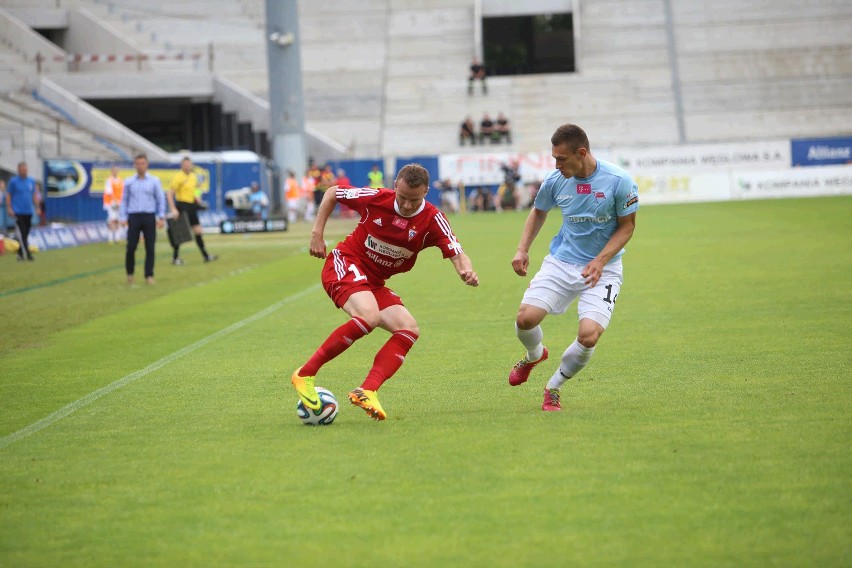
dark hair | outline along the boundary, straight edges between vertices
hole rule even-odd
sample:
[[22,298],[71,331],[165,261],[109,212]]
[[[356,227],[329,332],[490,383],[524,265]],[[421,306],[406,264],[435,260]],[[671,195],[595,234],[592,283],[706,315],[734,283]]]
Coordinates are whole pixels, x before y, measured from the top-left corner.
[[139,159],[144,159],[148,162],[148,158],[146,154],[144,153],[139,153],[134,156],[134,162]]
[[402,167],[397,174],[397,179],[402,179],[410,188],[423,187],[421,186],[429,187],[429,183],[430,179],[428,170],[421,165],[413,162]]
[[187,156],[186,156],[182,158],[181,163],[188,161],[191,162],[191,158]]
[[570,150],[576,151],[583,147],[590,151],[590,145],[588,137],[583,129],[576,125],[568,123],[558,127],[551,138],[551,142],[552,146],[559,146],[564,144],[568,145]]

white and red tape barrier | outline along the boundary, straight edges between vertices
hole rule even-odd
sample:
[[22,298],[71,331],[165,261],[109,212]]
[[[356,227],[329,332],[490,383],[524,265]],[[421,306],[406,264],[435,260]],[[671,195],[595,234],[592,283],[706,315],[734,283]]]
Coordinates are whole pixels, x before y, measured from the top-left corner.
[[70,54],[64,55],[46,56],[39,54],[36,58],[41,61],[66,62],[73,63],[119,62],[154,61],[179,60],[199,60],[204,56],[200,53],[155,54],[138,53],[140,54],[111,55],[93,54]]

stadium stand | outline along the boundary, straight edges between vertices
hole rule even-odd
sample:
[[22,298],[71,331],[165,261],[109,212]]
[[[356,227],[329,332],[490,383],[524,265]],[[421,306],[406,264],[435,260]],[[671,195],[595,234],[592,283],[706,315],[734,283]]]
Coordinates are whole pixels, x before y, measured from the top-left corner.
[[[781,136],[826,136],[847,133],[852,117],[852,4],[844,0],[817,0],[806,5],[793,0],[771,2],[723,0],[709,4],[701,0],[671,1],[675,44],[670,51],[663,0],[588,0],[564,3],[578,8],[575,14],[577,73],[489,77],[489,96],[466,96],[466,74],[472,55],[477,52],[477,14],[474,0],[332,0],[299,3],[305,115],[316,153],[345,153],[352,157],[429,154],[458,151],[457,128],[458,117],[503,111],[513,119],[513,151],[540,150],[557,121],[581,121],[599,145],[729,141]],[[62,0],[58,10],[55,0],[4,0],[2,9],[33,25],[41,17],[65,22],[66,39],[77,36],[74,53],[136,53],[146,58],[134,63],[46,63],[45,74],[60,86],[84,99],[108,88],[103,79],[107,74],[154,96],[207,97],[262,133],[268,110],[264,0],[179,0],[141,3],[124,0]],[[685,139],[679,140],[672,62],[678,73]],[[0,65],[10,66],[11,57],[0,52]],[[75,27],[87,33],[70,33]]]

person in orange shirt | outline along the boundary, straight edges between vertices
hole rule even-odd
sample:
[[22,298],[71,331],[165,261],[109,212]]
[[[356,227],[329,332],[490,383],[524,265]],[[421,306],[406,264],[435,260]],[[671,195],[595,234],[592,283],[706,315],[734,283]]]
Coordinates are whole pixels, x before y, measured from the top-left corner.
[[313,195],[316,184],[309,168],[303,177],[301,183],[301,196],[305,204],[305,212],[304,217],[307,222],[314,219],[316,208]]
[[288,169],[288,175],[284,185],[285,189],[285,197],[287,204],[288,223],[292,223],[296,221],[303,208],[301,188],[294,171]]
[[119,240],[120,234],[119,209],[124,189],[124,180],[118,176],[119,168],[114,165],[111,170],[111,174],[106,181],[103,194],[103,208],[107,215],[107,223],[109,232],[108,240],[111,245]]

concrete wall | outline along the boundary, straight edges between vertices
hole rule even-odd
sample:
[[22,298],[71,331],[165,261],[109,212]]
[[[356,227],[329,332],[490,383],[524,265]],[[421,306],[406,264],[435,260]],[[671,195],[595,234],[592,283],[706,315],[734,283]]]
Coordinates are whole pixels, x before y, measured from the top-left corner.
[[389,3],[384,0],[336,0],[332,2],[300,2],[300,29],[305,117],[308,124],[345,146],[353,148],[358,155],[375,157],[379,155],[387,52]]
[[67,73],[50,75],[50,78],[58,85],[81,98],[88,99],[136,99],[148,97],[161,98],[173,97],[180,98],[191,97],[210,98],[213,94],[212,76],[207,73],[155,72],[131,72],[120,73]]
[[114,142],[133,151],[145,151],[152,161],[168,161],[168,153],[131,130],[93,107],[46,77],[40,77],[32,86],[39,96],[60,108],[79,126],[93,133],[97,133]]
[[[224,111],[236,113],[238,121],[250,123],[256,132],[268,133],[269,127],[269,118],[270,106],[268,101],[257,96],[226,79],[215,75],[213,81],[213,98],[217,103],[221,104]],[[336,160],[345,158],[348,154],[348,148],[340,144],[336,140],[329,138],[312,126],[306,126],[306,142],[308,155],[317,157],[322,160]]]
[[[673,63],[678,71],[686,142],[699,142],[850,133],[852,95],[852,1],[843,0],[670,0],[674,26],[673,60],[669,49],[664,0],[566,0],[564,5],[575,7],[577,73],[489,78],[489,96],[466,94],[467,68],[475,51],[477,0],[330,0],[299,3],[305,115],[308,127],[361,156],[456,152],[458,123],[468,114],[478,123],[483,113],[506,112],[514,130],[512,151],[535,151],[546,145],[555,126],[568,120],[584,125],[597,145],[676,144],[679,139]],[[145,19],[120,7],[111,10],[94,0],[63,0],[68,6],[89,5],[93,13],[121,30],[119,36],[145,50],[205,50],[208,40],[215,44],[214,72],[243,89],[244,97],[266,97],[266,51],[262,28],[263,0],[157,2],[157,13]],[[214,84],[207,69],[187,68],[182,79],[162,65],[134,78],[130,73],[111,78],[121,83],[115,96],[125,96],[129,89],[161,96],[213,96]],[[95,96],[109,87],[87,74],[57,77],[57,81],[76,93]],[[18,7],[29,6],[29,0],[7,0]],[[194,33],[181,33],[191,24]]]
[[34,71],[36,67],[36,57],[40,54],[46,58],[41,67],[43,72],[47,73],[64,70],[67,64],[53,61],[53,56],[62,57],[66,56],[65,52],[34,31],[20,20],[4,9],[0,8],[0,37],[4,43],[22,56],[26,62],[31,63]]
[[24,9],[55,9],[60,8],[58,0],[3,0],[3,9],[19,8]]
[[680,0],[672,3],[687,136],[690,141],[732,140],[778,136],[829,136],[852,133],[852,3],[844,0],[813,0],[806,2],[786,0],[717,1],[709,4],[698,0]]
[[[121,56],[128,55],[139,56],[142,52],[132,43],[123,37],[121,32],[106,22],[99,19],[85,9],[69,10],[69,27],[65,35],[65,48],[69,53],[80,54],[114,55]],[[109,73],[141,70],[146,68],[146,64],[140,65],[137,61],[125,62],[113,61],[115,62],[96,62],[75,64],[75,71]]]
[[37,29],[63,29],[68,27],[69,22],[67,9],[36,7],[29,5],[25,7],[6,7],[8,11],[28,26]]
[[[676,59],[682,90],[683,117],[687,141],[717,141],[781,136],[832,135],[850,132],[852,99],[852,3],[841,0],[812,0],[804,3],[787,0],[721,0],[709,4],[701,0],[672,0]],[[677,143],[678,139],[672,69],[668,48],[663,0],[582,0],[575,18],[579,40],[578,74],[492,80],[491,113],[500,105],[513,121],[518,149],[532,149],[528,144],[545,143],[555,123],[570,120],[584,125],[599,145]]]

